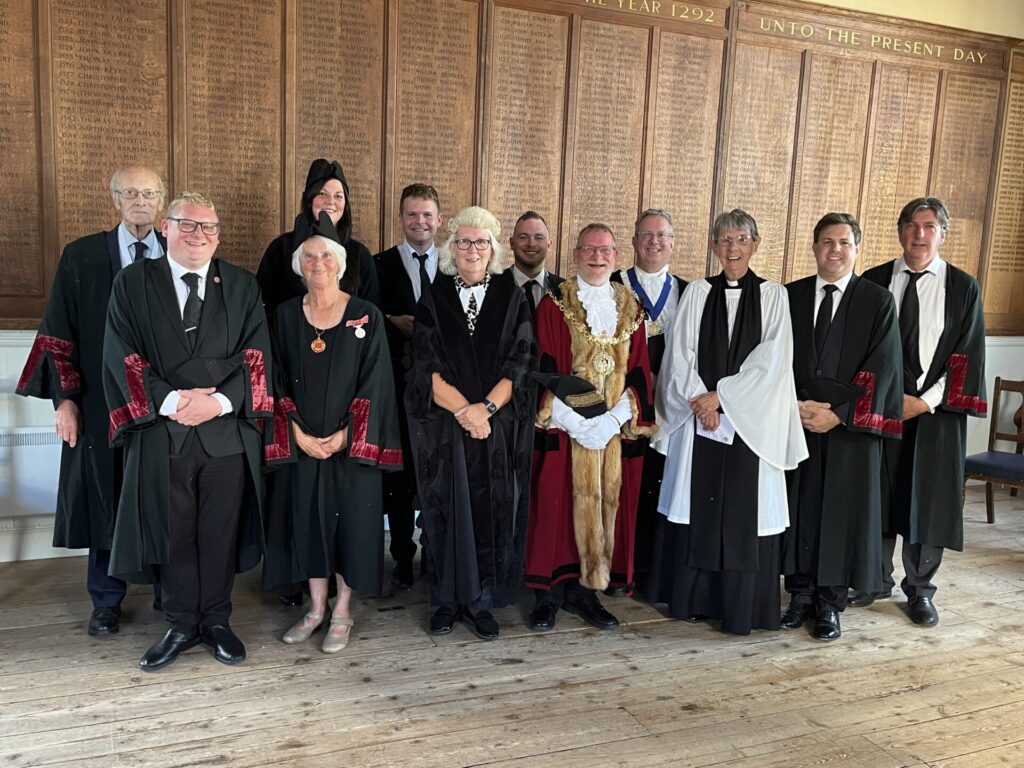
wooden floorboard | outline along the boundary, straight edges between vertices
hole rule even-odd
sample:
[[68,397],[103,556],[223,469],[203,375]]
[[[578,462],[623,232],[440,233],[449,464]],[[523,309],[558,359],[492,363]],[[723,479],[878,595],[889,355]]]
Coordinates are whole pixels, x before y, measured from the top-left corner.
[[524,624],[531,597],[497,613],[503,636],[493,643],[480,642],[462,625],[447,637],[432,637],[425,628],[430,609],[424,584],[404,594],[356,599],[353,640],[338,657],[321,654],[315,642],[286,647],[279,635],[302,614],[258,590],[258,573],[239,577],[232,624],[248,645],[249,659],[237,668],[218,665],[204,648],[193,649],[161,673],[145,674],[135,666],[140,655],[165,629],[147,587],[131,587],[120,634],[101,641],[84,634],[89,608],[81,557],[0,565],[0,765],[78,768],[209,766],[312,768],[320,766],[560,766],[786,768],[975,768],[1024,765],[1024,501],[998,492],[997,524],[984,523],[983,493],[972,489],[967,498],[964,553],[948,553],[939,575],[940,626],[929,630],[909,623],[902,596],[843,614],[843,638],[835,644],[816,643],[805,631],[728,636],[711,627],[668,620],[650,606],[625,598],[604,599],[624,624],[618,631],[598,632],[563,612],[553,633],[531,633]]

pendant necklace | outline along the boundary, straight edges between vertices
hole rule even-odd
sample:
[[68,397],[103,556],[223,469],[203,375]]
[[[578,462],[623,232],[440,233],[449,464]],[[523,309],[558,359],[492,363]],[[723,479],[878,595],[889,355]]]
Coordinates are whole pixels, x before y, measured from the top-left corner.
[[[309,311],[310,317],[310,324],[316,334],[316,338],[310,344],[310,348],[314,353],[319,354],[325,351],[327,346],[326,342],[322,339],[322,335],[326,332],[327,328],[322,329],[318,329],[312,320],[313,308],[311,303],[307,303],[306,306]],[[329,317],[332,316],[340,300],[340,296],[335,301],[330,311]]]

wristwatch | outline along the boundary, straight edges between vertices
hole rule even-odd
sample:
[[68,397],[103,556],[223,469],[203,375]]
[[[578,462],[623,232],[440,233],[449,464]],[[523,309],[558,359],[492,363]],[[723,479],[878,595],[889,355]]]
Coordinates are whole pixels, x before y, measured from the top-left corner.
[[498,409],[494,403],[488,399],[483,399],[482,403],[489,415],[493,415]]

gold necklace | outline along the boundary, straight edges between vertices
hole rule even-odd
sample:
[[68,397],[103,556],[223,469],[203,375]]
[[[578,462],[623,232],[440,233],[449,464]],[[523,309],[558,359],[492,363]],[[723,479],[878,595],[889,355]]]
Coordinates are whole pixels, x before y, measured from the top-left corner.
[[[327,346],[326,342],[322,339],[322,335],[326,332],[327,328],[322,329],[318,329],[313,319],[313,307],[311,302],[308,302],[308,296],[306,306],[309,311],[309,319],[317,338],[310,343],[310,348],[314,353],[319,354],[325,351]],[[342,296],[339,295],[332,306],[327,318],[332,317]]]
[[639,328],[645,317],[643,313],[638,314],[631,326],[618,335],[610,336],[604,333],[600,335],[594,335],[587,324],[582,321],[574,314],[567,311],[562,301],[549,290],[547,294],[559,309],[568,323],[582,336],[589,342],[597,344],[603,348],[595,355],[593,363],[595,371],[603,376],[613,372],[615,364],[614,359],[607,348],[630,340],[634,332]]

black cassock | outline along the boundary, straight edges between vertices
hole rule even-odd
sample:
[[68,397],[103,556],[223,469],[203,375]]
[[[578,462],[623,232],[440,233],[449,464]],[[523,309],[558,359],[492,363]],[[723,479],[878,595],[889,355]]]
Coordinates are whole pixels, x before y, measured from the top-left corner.
[[[340,573],[348,585],[360,592],[380,593],[383,568],[383,526],[381,471],[395,471],[402,467],[397,411],[383,316],[369,301],[351,296],[339,325],[323,334],[327,350],[315,354],[309,345],[317,337],[303,314],[301,297],[281,303],[275,315],[274,343],[279,395],[275,417],[275,438],[268,450],[269,462],[289,464],[277,477],[286,481],[284,514],[269,517],[263,582],[265,589]],[[313,459],[295,446],[289,423],[293,419],[305,433],[322,438],[348,426],[348,448],[326,460]]]
[[269,334],[257,284],[251,273],[216,258],[211,262],[194,350],[186,337],[167,257],[135,263],[122,270],[115,280],[110,301],[104,345],[104,384],[109,410],[111,444],[124,446],[124,480],[114,534],[110,573],[128,581],[145,582],[155,579],[155,567],[168,563],[170,518],[169,475],[173,423],[157,411],[172,390],[213,386],[230,400],[234,411],[192,429],[210,455],[222,455],[219,449],[241,442],[246,461],[245,500],[241,515],[235,566],[238,573],[258,565],[262,552],[260,472],[263,422],[273,415],[273,398],[268,382],[272,370]]
[[[464,604],[477,611],[514,603],[519,588],[528,516],[530,471],[537,392],[528,375],[535,366],[536,348],[528,303],[509,272],[491,278],[472,336],[468,331],[465,316],[453,278],[439,273],[417,308],[405,402],[409,420],[426,551],[435,579],[432,589],[432,604]],[[453,415],[432,401],[432,376],[436,372],[472,403],[480,403],[503,377],[512,381],[512,399],[490,419],[491,433],[484,441],[468,437]]]
[[885,438],[898,439],[902,433],[902,361],[900,337],[894,302],[888,291],[867,280],[852,275],[835,313],[819,358],[814,335],[816,276],[811,276],[787,285],[794,340],[793,366],[798,399],[830,403],[843,422],[823,435],[804,430],[810,457],[787,475],[791,524],[783,535],[783,574],[809,574],[819,586],[851,587],[864,592],[881,592],[881,490],[879,482]]
[[[922,543],[961,551],[963,547],[963,490],[966,447],[967,416],[984,417],[987,413],[984,374],[985,339],[984,314],[978,282],[972,277],[947,262],[946,267],[944,326],[921,391],[907,392],[915,397],[934,385],[944,373],[946,378],[942,401],[933,413],[926,412],[904,424],[902,441],[886,441],[883,474],[883,534],[890,537],[899,534],[910,544]],[[863,276],[888,290],[895,261],[867,270]]]
[[103,391],[103,338],[112,281],[121,267],[117,228],[110,231],[92,234],[68,244],[61,257],[42,321],[16,390],[19,395],[51,399],[56,407],[64,398],[75,401],[81,413],[83,432],[74,448],[63,442],[62,447],[53,543],[54,547],[110,549],[113,534],[114,516],[120,491],[122,455],[120,449],[110,449],[108,439],[109,413]]

